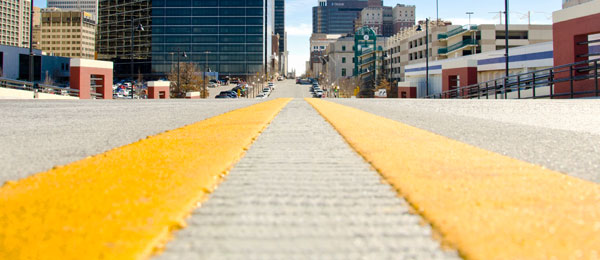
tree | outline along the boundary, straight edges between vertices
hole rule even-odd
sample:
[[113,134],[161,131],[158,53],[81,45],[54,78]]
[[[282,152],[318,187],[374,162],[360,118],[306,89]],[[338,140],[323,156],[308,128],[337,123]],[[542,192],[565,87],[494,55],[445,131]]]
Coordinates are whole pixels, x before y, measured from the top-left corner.
[[[192,63],[180,63],[179,76],[179,81],[178,80],[178,72],[176,64],[172,69],[168,76],[168,79],[171,83],[171,96],[175,98],[184,98],[187,92],[194,91],[200,91],[201,98],[208,98],[209,94],[208,89],[204,85],[202,72],[199,67]],[[180,87],[177,83],[180,82]]]
[[350,77],[348,78],[344,78],[340,80],[340,84],[339,85],[340,87],[339,92],[339,96],[344,98],[348,98],[354,95],[354,91],[358,85],[358,79],[355,77]]
[[379,83],[377,87],[377,89],[386,89],[386,92],[389,93],[391,92],[391,85],[384,77]]

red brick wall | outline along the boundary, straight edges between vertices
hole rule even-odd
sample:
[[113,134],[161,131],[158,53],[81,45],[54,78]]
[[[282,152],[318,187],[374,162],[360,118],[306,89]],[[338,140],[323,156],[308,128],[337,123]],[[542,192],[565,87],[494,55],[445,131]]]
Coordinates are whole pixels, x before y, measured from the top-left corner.
[[[586,44],[582,45],[576,44],[579,42],[584,42],[588,40],[588,35],[593,34],[600,33],[600,14],[596,14],[553,24],[554,66],[558,66],[588,60],[588,57],[577,57],[578,55],[587,54],[589,51],[589,46]],[[594,80],[574,81],[574,92],[595,90]],[[564,82],[555,85],[555,94],[566,93],[570,93],[571,89],[570,82]],[[570,77],[570,72],[556,73],[556,78]],[[574,75],[579,74],[575,70]]]

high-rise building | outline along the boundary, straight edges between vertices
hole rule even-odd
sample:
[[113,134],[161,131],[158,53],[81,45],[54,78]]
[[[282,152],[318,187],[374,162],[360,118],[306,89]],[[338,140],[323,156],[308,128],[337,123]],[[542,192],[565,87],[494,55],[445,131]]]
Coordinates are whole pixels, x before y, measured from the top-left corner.
[[41,24],[41,37],[39,46],[42,51],[58,56],[80,58],[93,59],[95,54],[95,45],[96,23],[93,19],[92,14],[79,10],[64,10],[57,8],[47,8],[42,9]]
[[34,6],[33,11],[34,11],[33,16],[33,48],[36,49],[40,49],[41,33],[41,8],[37,7]]
[[[221,1],[217,0],[147,0],[143,1],[99,0],[99,17],[97,47],[99,59],[115,61],[115,73],[118,78],[133,77],[139,73],[155,78],[165,77],[179,61],[196,63],[203,71],[208,69],[221,75],[242,76],[256,73],[263,70],[270,59],[271,37],[274,27],[274,0]],[[131,59],[133,55],[133,75],[131,75]],[[131,56],[132,45],[134,50]]]
[[2,17],[2,21],[0,24],[0,44],[5,45],[23,47],[29,47],[30,37],[30,18],[31,0],[0,0],[0,17]]
[[86,12],[92,14],[94,21],[96,21],[98,16],[98,0],[47,0],[47,7],[50,8],[54,7],[56,8],[72,10],[81,10]]
[[415,25],[416,18],[415,20],[416,6],[412,5],[397,4],[397,5],[393,7],[392,15],[393,19],[393,30],[394,34],[395,34],[403,30],[403,29],[410,28]]
[[280,39],[279,40],[279,50],[280,52],[284,52],[284,47],[285,19],[285,1],[283,0],[274,0],[275,6],[275,11],[274,32],[275,34],[279,34]]
[[319,0],[319,5],[314,7],[313,8],[313,33],[326,34],[346,34],[353,33],[355,27],[354,22],[359,16],[362,10],[366,7],[382,7],[382,0]]

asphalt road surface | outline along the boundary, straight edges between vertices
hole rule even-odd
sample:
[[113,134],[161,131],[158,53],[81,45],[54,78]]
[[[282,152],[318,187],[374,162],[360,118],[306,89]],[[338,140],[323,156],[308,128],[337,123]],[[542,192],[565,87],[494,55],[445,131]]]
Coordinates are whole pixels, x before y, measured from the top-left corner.
[[[169,259],[322,259],[435,259],[458,258],[457,252],[441,250],[428,225],[420,225],[420,217],[408,213],[411,207],[386,184],[381,182],[377,174],[312,107],[301,98],[311,97],[308,85],[296,85],[294,80],[275,81],[275,89],[269,98],[296,97],[266,129],[211,198],[192,214],[188,227],[177,233],[160,258]],[[394,120],[491,151],[536,164],[596,183],[600,182],[600,103],[596,100],[443,100],[328,99],[335,102]],[[120,100],[108,101],[90,100],[56,101],[29,100],[25,101],[0,100],[0,159],[0,183],[21,178],[134,142],[143,138],[193,123],[266,100],[251,98],[210,100]],[[211,96],[234,87],[230,85],[210,90]]]

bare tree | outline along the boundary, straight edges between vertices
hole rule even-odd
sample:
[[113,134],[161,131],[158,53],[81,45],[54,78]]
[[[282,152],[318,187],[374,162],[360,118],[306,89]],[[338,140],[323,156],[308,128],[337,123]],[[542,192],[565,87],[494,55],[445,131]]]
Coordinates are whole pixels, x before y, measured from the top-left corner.
[[53,86],[55,83],[54,79],[50,76],[48,71],[45,71],[45,78],[43,82],[44,85]]
[[[171,96],[175,98],[181,98],[185,97],[186,93],[192,91],[201,91],[201,98],[207,98],[209,93],[208,89],[204,87],[202,76],[202,70],[199,69],[199,67],[192,63],[181,63],[180,65],[179,74],[176,66],[173,67],[169,75],[168,74],[168,79],[171,83]],[[177,85],[179,81],[180,85]]]

